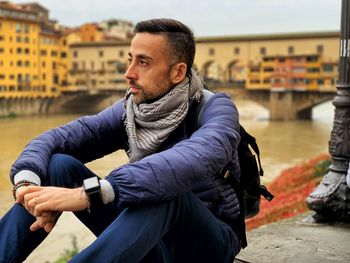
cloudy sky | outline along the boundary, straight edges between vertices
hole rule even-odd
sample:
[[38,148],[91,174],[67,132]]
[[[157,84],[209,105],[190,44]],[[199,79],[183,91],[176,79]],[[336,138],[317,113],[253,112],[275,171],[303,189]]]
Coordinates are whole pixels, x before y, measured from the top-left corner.
[[50,10],[51,18],[56,19],[63,25],[76,26],[88,22],[96,22],[111,18],[119,18],[132,21],[134,24],[138,21],[151,18],[167,17],[180,20],[191,27],[196,36],[209,36],[263,33],[298,32],[340,30],[340,18],[341,0],[11,0],[15,3],[30,2],[36,1]]

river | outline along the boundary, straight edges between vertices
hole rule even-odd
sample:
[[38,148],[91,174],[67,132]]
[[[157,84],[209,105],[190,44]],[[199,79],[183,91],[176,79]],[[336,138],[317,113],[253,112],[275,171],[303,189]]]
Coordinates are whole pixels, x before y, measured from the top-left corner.
[[[255,136],[260,147],[263,167],[265,171],[264,180],[267,182],[278,176],[281,170],[293,165],[314,157],[322,153],[327,153],[328,149],[328,143],[332,126],[334,109],[330,102],[325,103],[315,108],[313,112],[313,121],[268,122],[268,113],[265,109],[250,101],[238,100],[236,103],[239,109],[241,122],[248,132]],[[79,116],[77,115],[52,115],[50,116],[34,116],[28,117],[6,118],[0,119],[0,129],[1,133],[0,148],[0,218],[12,204],[11,187],[8,176],[11,165],[31,138],[50,128],[63,124]],[[107,175],[113,168],[126,162],[127,158],[124,152],[119,151],[101,159],[88,164],[88,166],[101,176]],[[60,254],[56,249],[51,257],[54,259]],[[40,256],[35,259],[35,255],[30,262],[40,262]],[[84,245],[91,241],[91,235],[87,240]],[[66,244],[65,248],[70,246]]]

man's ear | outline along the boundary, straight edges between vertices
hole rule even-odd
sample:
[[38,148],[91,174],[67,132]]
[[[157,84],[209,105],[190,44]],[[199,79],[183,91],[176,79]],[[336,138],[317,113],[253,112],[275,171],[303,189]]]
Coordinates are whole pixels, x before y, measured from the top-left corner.
[[184,80],[186,76],[187,68],[187,64],[181,62],[174,65],[173,66],[171,70],[170,77],[172,84],[174,84],[176,85]]

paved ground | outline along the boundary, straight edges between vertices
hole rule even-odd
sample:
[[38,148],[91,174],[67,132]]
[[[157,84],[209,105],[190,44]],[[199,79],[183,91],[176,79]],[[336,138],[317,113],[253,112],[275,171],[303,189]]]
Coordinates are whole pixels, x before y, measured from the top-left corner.
[[[350,224],[333,224],[311,225],[302,223],[302,219],[306,218],[307,214],[298,217],[263,226],[247,233],[249,246],[240,252],[235,263],[247,262],[252,263],[346,263],[350,263]],[[66,249],[71,248],[71,235],[72,233],[78,237],[78,246],[81,249],[91,243],[95,238],[72,214],[68,213],[62,216],[59,221],[53,232],[25,262],[28,263],[40,263],[48,261],[54,262],[62,253]]]
[[240,252],[236,258],[235,263],[243,262],[258,263],[320,263],[350,263],[350,223],[317,224],[313,225],[303,223],[302,220],[308,215],[303,215],[298,217],[270,224],[248,232],[248,247]]

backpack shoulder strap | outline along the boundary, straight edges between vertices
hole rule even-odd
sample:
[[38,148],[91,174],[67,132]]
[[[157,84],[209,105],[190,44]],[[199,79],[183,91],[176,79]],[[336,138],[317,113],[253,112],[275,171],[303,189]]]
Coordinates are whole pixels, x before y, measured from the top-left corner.
[[201,117],[203,108],[206,103],[209,99],[211,97],[215,94],[207,89],[206,90],[206,85],[204,90],[203,88],[203,92],[201,97],[200,100],[196,106],[195,110],[195,114],[196,118],[194,120],[195,123],[194,124],[195,130],[197,130],[199,126],[199,121]]
[[256,139],[251,135],[240,125],[240,132],[241,140],[243,140],[253,149],[257,156],[259,167],[259,175],[262,176],[263,176],[264,172],[262,168],[262,167],[260,159],[260,153],[259,148],[256,142]]

